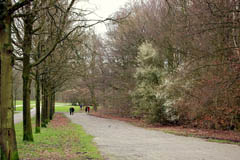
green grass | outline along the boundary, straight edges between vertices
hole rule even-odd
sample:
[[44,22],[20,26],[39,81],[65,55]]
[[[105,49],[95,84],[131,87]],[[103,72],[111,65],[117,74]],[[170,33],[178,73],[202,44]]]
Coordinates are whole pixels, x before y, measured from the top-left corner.
[[[16,105],[22,105],[23,104],[22,100],[17,100],[16,103]],[[31,100],[33,101],[30,101],[30,104],[35,104],[35,101]],[[14,101],[14,103],[15,103],[15,102]]]
[[[22,105],[22,100],[17,100],[16,103],[16,105]],[[15,101],[14,102],[15,104]]]
[[69,108],[72,107],[75,109],[75,112],[79,112],[80,111],[80,107],[78,106],[73,106],[70,105],[66,106],[56,106],[55,108],[55,112],[69,112]]
[[207,139],[207,141],[212,142],[220,143],[231,144],[235,144],[240,145],[240,142],[235,142],[227,140],[215,139]]
[[[59,105],[63,106],[72,105],[69,103],[62,103],[56,102],[55,105]],[[16,105],[22,105],[23,104],[22,100],[17,100],[16,103]],[[29,102],[31,103],[29,104],[34,104],[35,106],[35,100],[33,100]],[[15,100],[14,103],[15,105]]]
[[[75,112],[79,112],[80,108],[79,106],[71,106],[71,104],[67,103],[54,103],[56,104],[55,108],[56,110],[54,111],[59,112],[69,112],[69,108],[72,107],[76,108],[75,109]],[[23,107],[16,107],[16,112],[23,111]],[[31,105],[31,109],[35,107],[35,105],[32,105],[32,104],[35,104],[35,101],[31,101],[31,103],[32,107]],[[23,102],[18,100],[17,103],[17,105],[21,105],[22,103]],[[58,106],[58,105],[62,105],[63,106]]]
[[[55,106],[55,112],[69,112],[69,108],[72,107],[75,109],[75,112],[81,112],[79,111],[84,112],[85,110],[85,106],[81,109],[83,110],[80,110],[80,106],[75,106],[68,105],[64,106]],[[93,109],[93,107],[90,107],[90,111],[94,110]]]
[[67,106],[72,104],[70,103],[62,103],[56,102],[55,105]]
[[[80,160],[92,159],[93,160],[103,160],[103,159],[94,143],[92,141],[93,137],[89,135],[83,130],[81,126],[74,124],[69,121],[65,124],[57,126],[62,123],[61,118],[55,120],[55,124],[51,122],[48,128],[41,128],[41,134],[34,134],[34,142],[23,142],[22,139],[23,134],[22,130],[22,123],[20,123],[15,126],[17,138],[18,148],[19,154],[21,159],[49,159],[54,157],[56,159]],[[63,114],[60,116],[64,118]]]
[[[16,112],[18,112],[23,111],[23,107],[16,107]],[[35,107],[31,106],[31,110],[32,109]]]

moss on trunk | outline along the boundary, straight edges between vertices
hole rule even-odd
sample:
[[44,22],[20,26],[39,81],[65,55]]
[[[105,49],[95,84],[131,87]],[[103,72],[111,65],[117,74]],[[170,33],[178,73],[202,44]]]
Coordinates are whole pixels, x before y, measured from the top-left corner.
[[26,12],[27,15],[26,15],[23,20],[24,20],[24,31],[23,50],[23,72],[22,76],[23,80],[23,140],[26,141],[33,141],[32,126],[31,121],[30,102],[31,84],[31,80],[30,76],[31,72],[30,58],[30,54],[32,50],[32,38],[33,26],[34,18],[32,14],[31,13],[31,4],[29,4],[25,6]]
[[30,95],[31,91],[30,86],[31,86],[30,71],[29,72],[27,68],[27,72],[25,69],[23,72],[23,140],[26,141],[33,141],[32,127],[31,120],[30,102]]
[[0,92],[5,94],[1,94],[0,102],[0,117],[1,121],[0,130],[0,136],[1,141],[0,145],[0,159],[3,160],[18,160],[19,158],[17,149],[16,138],[13,119],[14,113],[13,114],[12,101],[12,79],[13,59],[13,55],[12,53],[13,49],[11,45],[11,16],[9,15],[5,16],[1,15],[2,14],[7,11],[7,7],[11,5],[11,1],[7,1],[6,3],[3,3],[1,10],[0,17],[1,17],[0,22],[0,49],[1,65],[0,70],[1,68]]

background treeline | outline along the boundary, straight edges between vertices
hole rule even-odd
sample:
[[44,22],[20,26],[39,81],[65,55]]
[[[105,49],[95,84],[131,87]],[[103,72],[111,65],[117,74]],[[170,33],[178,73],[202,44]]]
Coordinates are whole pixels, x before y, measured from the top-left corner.
[[115,114],[143,119],[150,123],[173,124],[190,125],[188,126],[217,129],[240,129],[240,91],[239,93],[240,77],[240,51],[239,47],[240,39],[240,2],[236,0],[223,1],[219,0],[151,0],[133,1],[126,5],[115,14],[115,18],[128,16],[119,23],[109,23],[107,35],[103,39],[97,36],[94,45],[87,49],[92,55],[86,59],[91,60],[86,70],[85,78],[90,77],[91,81],[82,80],[77,86],[82,86],[80,90],[76,91],[77,97],[89,97],[91,104],[91,96],[96,105],[103,106],[104,109]]

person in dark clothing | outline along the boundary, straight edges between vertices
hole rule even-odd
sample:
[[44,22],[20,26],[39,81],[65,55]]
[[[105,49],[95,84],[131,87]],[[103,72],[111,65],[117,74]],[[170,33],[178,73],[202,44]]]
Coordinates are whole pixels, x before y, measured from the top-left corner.
[[73,115],[75,110],[72,106],[69,110],[70,111],[70,115]]
[[88,113],[90,112],[90,107],[88,106],[85,107],[85,112]]
[[80,109],[82,110],[83,105],[80,105]]
[[88,114],[90,111],[90,107],[88,105],[87,110]]
[[72,116],[74,113],[75,109],[72,107]]

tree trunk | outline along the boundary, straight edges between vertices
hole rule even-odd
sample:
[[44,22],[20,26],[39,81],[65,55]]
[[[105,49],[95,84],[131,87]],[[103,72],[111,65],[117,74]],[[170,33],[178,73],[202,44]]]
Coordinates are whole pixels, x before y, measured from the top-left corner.
[[40,115],[41,117],[40,112],[40,82],[39,75],[38,66],[36,69],[35,82],[36,80],[35,84],[36,82],[35,86],[36,84],[36,98],[35,96],[36,100],[36,120],[35,133],[40,133],[41,124],[41,120]]
[[[3,113],[1,103],[1,51],[2,53],[1,45],[2,41],[0,41],[0,158],[1,160],[2,155],[1,157],[2,153],[1,154],[2,150],[2,139],[3,141],[2,136],[2,114],[1,113]],[[0,29],[0,35],[2,31]]]
[[[1,68],[1,75],[0,73],[1,80],[0,82],[1,86],[0,91],[1,95],[0,102],[0,137],[0,157],[1,155],[0,159],[3,160],[18,160],[19,158],[17,148],[15,132],[13,119],[14,115],[12,105],[12,74],[13,62],[12,51],[13,49],[11,45],[11,16],[8,15],[4,17],[1,17],[5,10],[6,13],[7,8],[6,6],[2,6],[0,16],[0,47],[1,65],[0,70]],[[5,5],[10,6],[11,6],[11,1],[7,1]]]
[[24,64],[23,71],[23,140],[26,141],[33,141],[32,126],[31,121],[30,104],[30,99],[31,87],[30,71],[30,67],[28,67],[25,65]]
[[51,122],[50,121],[50,115],[51,101],[51,93],[49,92],[51,92],[48,88],[47,97],[47,123]]
[[51,100],[50,107],[50,120],[54,119],[53,118],[54,112],[54,98],[53,100],[54,96],[54,93],[51,92],[50,96]]
[[55,103],[56,100],[55,96],[55,92],[53,95],[53,116],[55,113]]
[[97,111],[97,107],[96,98],[95,94],[94,87],[91,87],[90,90],[91,97],[91,101],[93,106],[94,111]]
[[47,126],[47,120],[46,122],[47,116],[46,117],[47,112],[46,109],[47,111],[46,102],[46,89],[44,84],[45,82],[43,79],[42,84],[42,106],[41,121],[41,127],[42,127],[46,128]]
[[27,6],[26,4],[26,11],[27,15],[28,16],[24,17],[24,32],[23,51],[24,49],[23,58],[23,76],[22,74],[23,80],[23,130],[23,140],[26,141],[33,141],[32,126],[31,122],[30,103],[31,83],[30,74],[31,70],[30,59],[30,54],[32,50],[32,41],[33,21],[33,16],[29,13],[31,13],[31,8],[29,3]]

